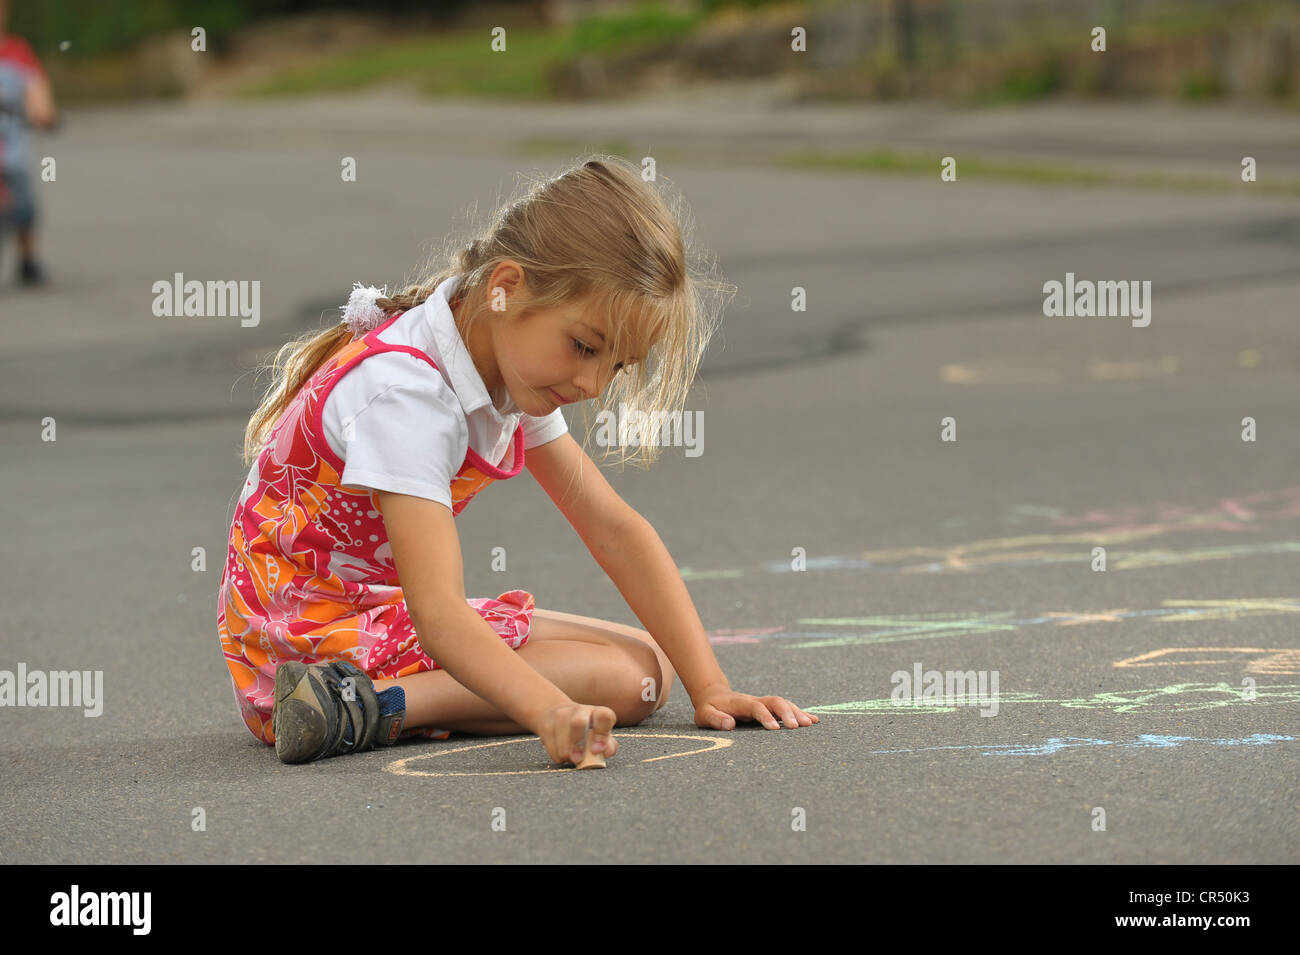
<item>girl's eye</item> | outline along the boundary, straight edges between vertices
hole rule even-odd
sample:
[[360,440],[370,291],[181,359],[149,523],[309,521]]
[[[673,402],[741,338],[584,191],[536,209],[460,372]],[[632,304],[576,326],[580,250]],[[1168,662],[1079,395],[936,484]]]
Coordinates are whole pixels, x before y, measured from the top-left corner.
[[[598,352],[574,337],[572,341],[577,352],[583,356],[594,355]],[[615,368],[616,372],[621,371],[625,364],[621,362]]]

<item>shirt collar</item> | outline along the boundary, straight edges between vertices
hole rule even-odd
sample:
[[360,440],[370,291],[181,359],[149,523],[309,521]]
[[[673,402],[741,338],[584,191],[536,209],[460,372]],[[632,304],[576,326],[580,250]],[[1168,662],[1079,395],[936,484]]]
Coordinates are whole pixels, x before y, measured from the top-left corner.
[[522,416],[522,412],[507,392],[505,409],[497,410],[492,400],[455,323],[455,318],[450,307],[450,299],[459,285],[462,277],[455,275],[443,281],[424,302],[425,319],[431,331],[452,386],[466,415],[485,407],[489,414],[504,424]]

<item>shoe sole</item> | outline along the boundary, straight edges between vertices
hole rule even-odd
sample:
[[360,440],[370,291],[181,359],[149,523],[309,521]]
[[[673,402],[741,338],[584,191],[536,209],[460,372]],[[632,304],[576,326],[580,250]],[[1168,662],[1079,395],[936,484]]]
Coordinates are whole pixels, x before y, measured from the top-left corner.
[[285,763],[298,763],[310,761],[324,749],[328,727],[328,721],[309,675],[308,665],[298,662],[290,662],[281,665],[276,672],[273,726],[277,756]]

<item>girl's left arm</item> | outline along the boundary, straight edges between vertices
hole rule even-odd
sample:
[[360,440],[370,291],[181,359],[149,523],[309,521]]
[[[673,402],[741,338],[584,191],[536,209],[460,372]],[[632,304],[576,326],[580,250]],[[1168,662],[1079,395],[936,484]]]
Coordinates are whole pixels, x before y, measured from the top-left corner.
[[707,636],[678,568],[652,525],[629,505],[625,520],[597,530],[589,544],[593,556],[607,573],[643,625],[668,656],[686,688],[694,706],[697,725],[730,730],[737,720],[758,720],[769,729],[780,729],[779,719],[790,729],[820,721],[780,696],[759,697],[733,691],[708,642]]
[[789,727],[807,726],[819,721],[780,696],[757,697],[733,691],[716,658],[678,568],[652,525],[619,496],[569,433],[527,452],[526,465],[584,542],[600,567],[605,571],[652,638],[662,647],[695,705],[697,725],[730,730],[737,719],[758,720],[771,729],[779,728],[778,717]]

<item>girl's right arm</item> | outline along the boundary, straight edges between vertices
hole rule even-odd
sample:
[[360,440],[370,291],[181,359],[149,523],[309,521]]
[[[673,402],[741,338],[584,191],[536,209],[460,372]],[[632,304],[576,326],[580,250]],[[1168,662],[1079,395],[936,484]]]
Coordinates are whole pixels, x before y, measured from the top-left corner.
[[[460,684],[501,710],[517,723],[538,734],[553,761],[563,763],[575,749],[581,751],[592,708],[578,704],[519,657],[465,599],[462,556],[452,511],[440,502],[408,495],[376,490],[375,495],[384,520],[410,615],[421,648]],[[608,736],[597,728],[592,741]],[[609,726],[613,725],[614,711],[608,710]],[[606,739],[607,753],[615,746]]]

